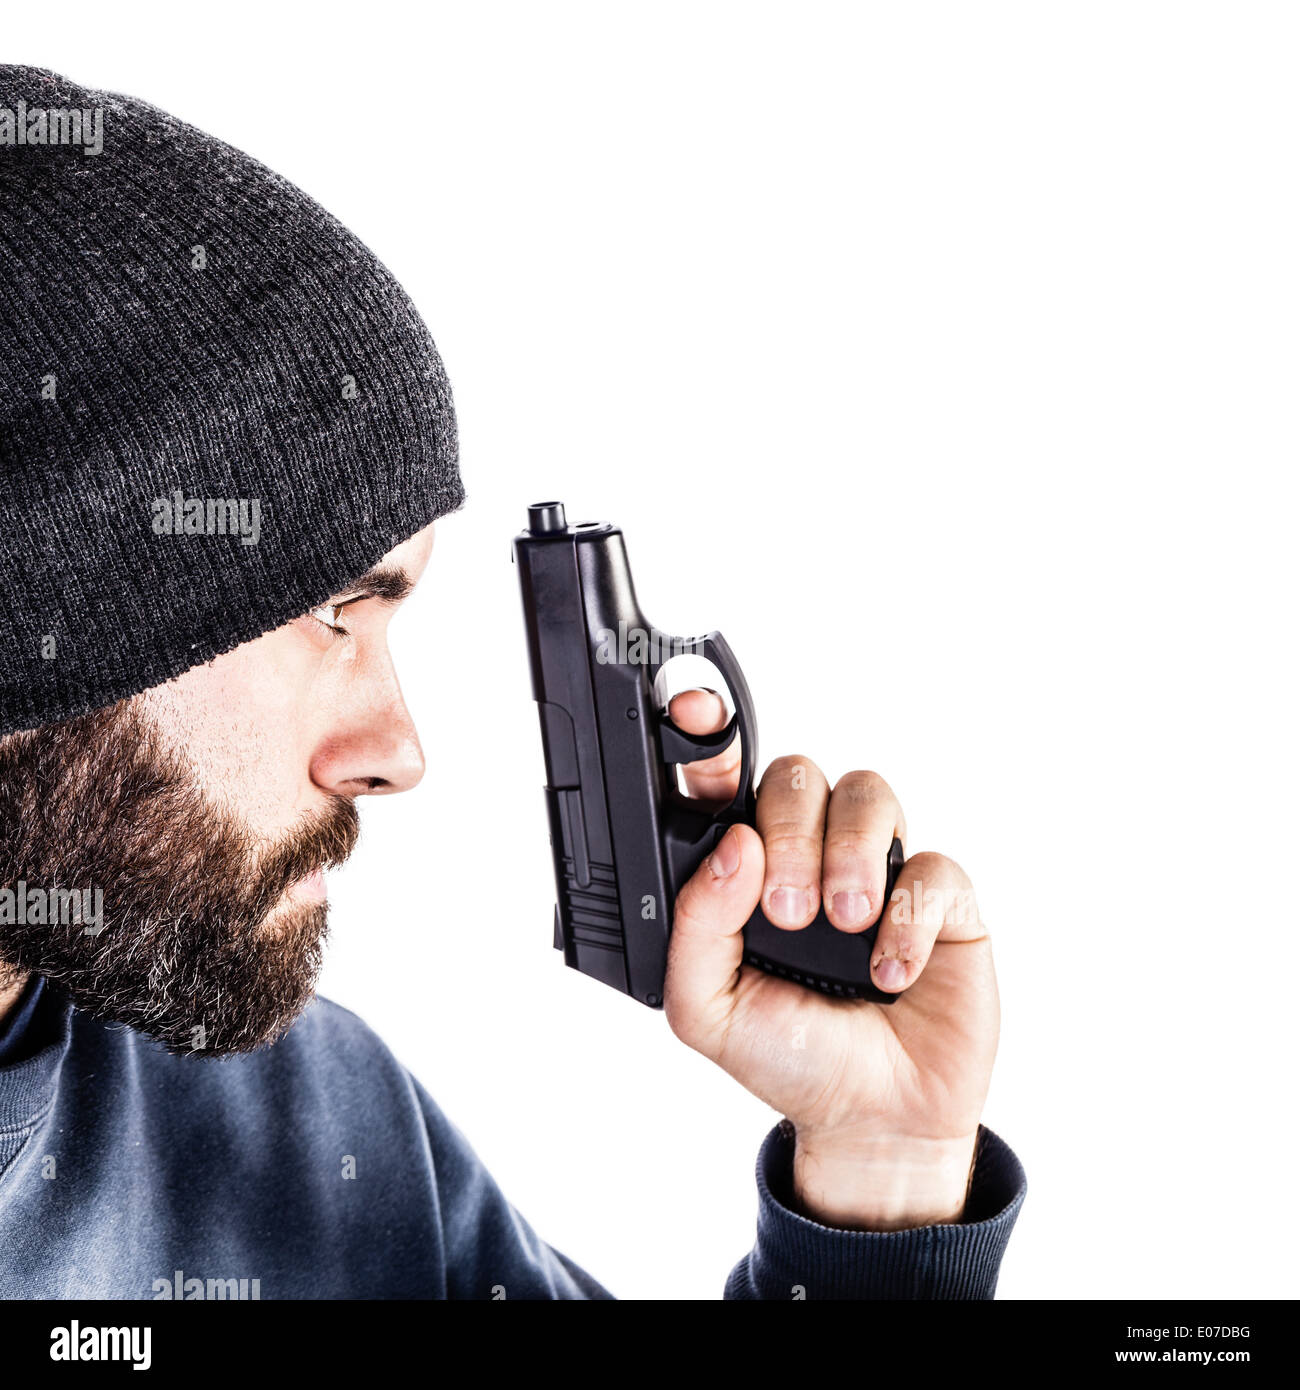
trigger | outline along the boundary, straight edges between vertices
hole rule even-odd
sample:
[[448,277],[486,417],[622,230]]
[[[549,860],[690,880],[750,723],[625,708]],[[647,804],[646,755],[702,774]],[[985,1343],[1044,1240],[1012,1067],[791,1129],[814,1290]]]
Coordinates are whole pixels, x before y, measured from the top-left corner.
[[663,761],[672,764],[684,764],[712,757],[724,751],[734,739],[737,729],[737,715],[733,714],[727,725],[721,730],[714,733],[702,735],[688,735],[665,717],[660,723],[659,730]]

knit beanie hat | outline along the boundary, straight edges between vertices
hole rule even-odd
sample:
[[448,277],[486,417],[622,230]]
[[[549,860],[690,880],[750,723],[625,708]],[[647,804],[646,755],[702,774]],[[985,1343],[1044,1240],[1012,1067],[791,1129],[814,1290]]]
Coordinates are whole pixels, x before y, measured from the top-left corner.
[[303,192],[249,157],[139,100],[82,87],[41,68],[0,67],[0,735],[84,713],[154,686],[292,619],[344,589],[392,547],[463,502],[451,390],[430,333],[393,277],[359,241]]

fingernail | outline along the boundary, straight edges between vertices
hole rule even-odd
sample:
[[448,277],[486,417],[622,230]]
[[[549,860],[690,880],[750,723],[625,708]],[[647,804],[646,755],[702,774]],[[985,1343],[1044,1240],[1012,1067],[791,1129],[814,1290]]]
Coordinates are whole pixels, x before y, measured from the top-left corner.
[[740,864],[740,852],[734,830],[729,828],[715,847],[708,859],[710,870],[715,878],[726,878],[734,874]]
[[906,984],[907,974],[907,968],[905,963],[894,958],[883,958],[877,965],[875,971],[877,983],[883,989],[890,991],[901,989]]
[[805,890],[786,887],[781,887],[772,891],[768,900],[768,914],[773,920],[793,926],[801,925],[813,909],[812,896]]
[[850,926],[860,925],[866,921],[870,907],[870,900],[866,893],[856,891],[838,891],[832,896],[832,908],[838,923]]

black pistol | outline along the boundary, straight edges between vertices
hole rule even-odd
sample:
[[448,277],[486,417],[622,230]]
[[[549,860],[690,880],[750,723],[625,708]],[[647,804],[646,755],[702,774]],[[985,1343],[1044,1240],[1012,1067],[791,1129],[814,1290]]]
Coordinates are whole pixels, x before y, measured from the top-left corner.
[[[621,530],[608,523],[567,524],[561,502],[530,505],[527,529],[516,537],[512,551],[520,580],[534,699],[538,703],[547,777],[545,792],[557,889],[554,944],[569,965],[653,1007],[662,1007],[668,943],[676,895],[732,823],[755,824],[756,719],[750,691],[731,649],[718,631],[694,638],[674,638],[648,624],[638,607]],[[807,928],[791,931],[774,927],[758,908],[744,928],[744,963],[834,997],[892,1003],[896,995],[881,993],[870,980],[870,961],[879,923],[860,933],[841,932],[820,912]],[[724,730],[705,736],[686,735],[669,720],[656,695],[656,677],[668,660],[690,652],[713,662],[728,686],[735,712]],[[677,788],[674,766],[716,756],[739,734],[741,742],[740,787],[731,803],[709,803],[684,797]],[[884,903],[889,904],[903,855],[897,838],[890,849]]]

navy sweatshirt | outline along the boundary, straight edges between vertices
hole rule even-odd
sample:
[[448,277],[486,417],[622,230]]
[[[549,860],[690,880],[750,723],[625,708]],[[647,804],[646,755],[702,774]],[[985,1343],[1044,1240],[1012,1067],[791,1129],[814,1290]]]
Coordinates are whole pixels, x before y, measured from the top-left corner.
[[[598,1299],[611,1297],[597,1281],[535,1235],[430,1096],[359,1018],[333,1003],[317,998],[280,1042],[256,1053],[214,1061],[172,1056],[132,1031],[97,1024],[37,978],[0,1026],[0,1296],[8,1298],[347,1298]],[[726,1298],[991,1298],[1004,1248],[1025,1195],[1025,1175],[1015,1155],[994,1133],[983,1129],[965,1222],[891,1233],[835,1231],[796,1213],[791,1202],[793,1135],[784,1122],[767,1135],[758,1159],[758,1227],[755,1247],[729,1274]],[[637,1238],[637,1213],[627,1212],[628,1239]]]

